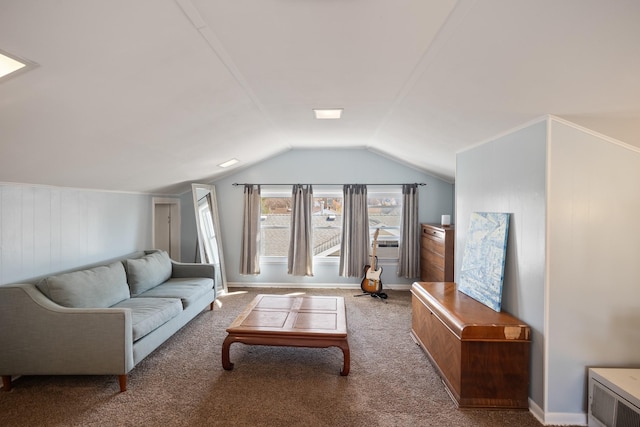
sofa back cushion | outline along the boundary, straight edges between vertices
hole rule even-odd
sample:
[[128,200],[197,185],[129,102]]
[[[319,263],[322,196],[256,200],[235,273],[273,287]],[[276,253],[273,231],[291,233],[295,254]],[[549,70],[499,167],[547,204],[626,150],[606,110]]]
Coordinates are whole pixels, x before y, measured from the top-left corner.
[[170,278],[172,273],[172,267],[170,258],[166,251],[157,251],[136,259],[128,259],[123,262],[125,266],[127,275],[127,280],[130,290],[132,296],[136,296],[164,282]]
[[118,303],[130,297],[130,292],[127,284],[125,271],[120,261],[107,265],[48,277],[40,281],[37,286],[48,298],[60,305],[73,308],[106,308]]

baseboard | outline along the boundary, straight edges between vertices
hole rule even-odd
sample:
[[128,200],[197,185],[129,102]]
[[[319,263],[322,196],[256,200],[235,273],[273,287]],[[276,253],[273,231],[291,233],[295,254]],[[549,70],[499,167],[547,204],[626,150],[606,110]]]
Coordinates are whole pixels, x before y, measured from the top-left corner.
[[529,405],[529,409],[533,416],[542,424],[544,424],[544,411],[530,398],[528,399]]
[[539,422],[544,425],[563,426],[588,426],[587,418],[587,414],[583,413],[545,413],[533,400],[529,399],[529,407],[530,411]]
[[[242,282],[227,282],[227,288],[269,288],[298,289],[302,288],[333,289],[361,289],[359,284],[329,283],[308,283],[304,284],[296,283],[252,282],[248,283]],[[385,284],[383,286],[383,290],[390,290],[409,291],[412,285],[408,284]]]

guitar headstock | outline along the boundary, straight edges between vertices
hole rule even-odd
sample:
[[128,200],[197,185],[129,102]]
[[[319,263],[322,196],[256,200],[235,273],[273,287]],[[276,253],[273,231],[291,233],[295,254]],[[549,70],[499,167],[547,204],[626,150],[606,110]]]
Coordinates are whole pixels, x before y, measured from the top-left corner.
[[378,230],[377,228],[374,234],[374,242],[376,242],[380,232],[380,231],[379,227]]

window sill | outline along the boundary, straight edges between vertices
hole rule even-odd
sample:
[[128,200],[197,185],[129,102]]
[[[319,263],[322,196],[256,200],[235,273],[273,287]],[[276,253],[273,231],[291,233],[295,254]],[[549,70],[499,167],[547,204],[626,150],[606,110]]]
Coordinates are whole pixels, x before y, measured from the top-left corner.
[[[288,264],[288,260],[287,257],[266,256],[262,256],[260,259],[260,264],[278,264],[276,265],[284,264]],[[313,263],[316,265],[326,264],[333,265],[337,265],[340,261],[339,257],[322,257],[320,258],[314,258]],[[382,258],[378,257],[378,263],[387,264],[397,264],[399,258]]]

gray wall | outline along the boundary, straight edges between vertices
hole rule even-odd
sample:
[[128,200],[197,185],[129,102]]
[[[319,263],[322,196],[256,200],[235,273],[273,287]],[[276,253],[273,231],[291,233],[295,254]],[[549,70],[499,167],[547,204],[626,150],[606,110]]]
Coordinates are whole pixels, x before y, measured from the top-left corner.
[[27,281],[53,273],[72,269],[119,257],[140,250],[150,248],[152,240],[151,219],[152,196],[145,195],[95,191],[34,185],[1,183],[0,188],[0,284]]
[[548,229],[547,233],[548,261],[548,326],[547,411],[553,413],[575,413],[587,410],[587,368],[595,366],[628,367],[640,367],[640,239],[640,148],[625,145],[565,122],[553,120],[551,124],[548,170]]
[[199,262],[197,246],[197,227],[195,219],[195,215],[193,197],[191,191],[180,195],[181,215],[181,262]]
[[459,276],[471,212],[510,212],[510,218],[503,292],[503,310],[521,319],[531,327],[532,331],[530,399],[544,409],[544,326],[545,250],[546,122],[541,122],[470,150],[458,154],[456,168],[456,243],[455,276]]
[[[420,222],[439,222],[441,214],[453,214],[454,185],[446,182],[364,149],[337,149],[315,150],[298,149],[291,150],[214,182],[218,201],[227,280],[230,285],[241,284],[273,286],[291,284],[313,284],[317,286],[325,284],[359,284],[359,279],[338,277],[338,260],[325,260],[314,265],[314,277],[288,276],[286,260],[275,263],[262,263],[261,274],[257,276],[239,275],[239,262],[243,208],[243,187],[234,187],[231,183],[334,183],[338,184],[355,183],[404,183],[425,182],[427,186],[421,187],[419,195]],[[398,278],[396,274],[396,264],[379,263],[383,268],[383,287],[395,284],[411,284],[411,280]],[[191,202],[190,213],[184,208],[183,224],[194,215]],[[183,233],[184,254],[195,243],[187,241]],[[186,200],[190,198],[190,194],[182,196],[183,206],[187,206]]]

